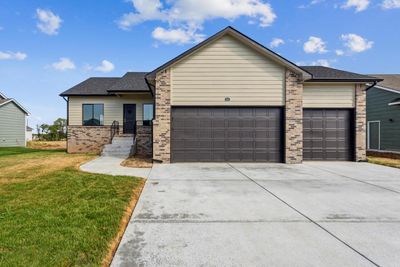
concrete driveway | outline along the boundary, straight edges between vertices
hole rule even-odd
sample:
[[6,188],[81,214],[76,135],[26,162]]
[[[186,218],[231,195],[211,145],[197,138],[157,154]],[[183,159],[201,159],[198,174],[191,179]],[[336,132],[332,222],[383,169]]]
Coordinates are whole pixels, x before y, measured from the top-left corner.
[[112,266],[378,266],[398,266],[400,262],[400,170],[366,163],[336,162],[315,162],[299,165],[269,164],[186,164],[154,165],[138,204],[113,261]]

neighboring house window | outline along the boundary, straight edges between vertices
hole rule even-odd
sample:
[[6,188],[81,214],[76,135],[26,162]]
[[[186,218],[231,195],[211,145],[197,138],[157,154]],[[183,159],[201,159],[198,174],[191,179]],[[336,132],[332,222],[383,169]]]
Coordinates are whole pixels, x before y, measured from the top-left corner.
[[83,104],[83,125],[86,126],[98,126],[103,125],[104,121],[104,105],[102,104]]
[[153,104],[143,104],[143,125],[148,126],[152,124],[153,116]]

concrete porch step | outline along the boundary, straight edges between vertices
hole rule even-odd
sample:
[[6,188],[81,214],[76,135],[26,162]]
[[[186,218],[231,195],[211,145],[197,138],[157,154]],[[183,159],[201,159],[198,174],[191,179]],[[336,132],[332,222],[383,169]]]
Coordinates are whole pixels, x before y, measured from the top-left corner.
[[111,144],[107,144],[105,145],[101,154],[103,156],[108,156],[126,158],[130,156],[133,151],[133,143],[134,145],[133,135],[118,135],[113,138]]

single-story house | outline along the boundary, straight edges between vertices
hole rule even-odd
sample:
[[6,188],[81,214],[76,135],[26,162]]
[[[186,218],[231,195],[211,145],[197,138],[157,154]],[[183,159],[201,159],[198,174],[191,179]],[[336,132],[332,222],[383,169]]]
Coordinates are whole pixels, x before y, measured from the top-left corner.
[[9,147],[26,146],[26,117],[30,114],[25,108],[14,99],[10,98],[7,98],[4,94],[0,92],[0,147]]
[[373,75],[384,80],[378,83],[378,84],[367,91],[367,148],[370,150],[376,150],[400,152],[400,74],[388,74],[384,75],[380,74]]
[[111,142],[113,126],[119,123],[124,133],[134,134],[141,147],[148,150],[154,160],[162,163],[177,162],[273,162],[300,163],[304,160],[347,160],[366,161],[366,89],[382,79],[331,68],[315,66],[299,66],[265,47],[231,27],[228,27],[150,72],[129,72],[120,78],[90,78],[60,94],[67,100],[68,118],[68,151],[72,153],[81,152],[99,152],[104,145]]

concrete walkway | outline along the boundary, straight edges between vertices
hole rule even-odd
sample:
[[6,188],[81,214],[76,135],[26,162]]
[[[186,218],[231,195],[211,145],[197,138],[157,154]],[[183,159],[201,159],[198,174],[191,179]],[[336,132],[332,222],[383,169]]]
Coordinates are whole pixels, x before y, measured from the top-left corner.
[[114,175],[135,176],[137,177],[148,178],[149,174],[150,174],[151,168],[136,168],[124,167],[120,165],[124,159],[122,158],[106,156],[102,156],[80,166],[80,168],[82,171],[94,173]]

